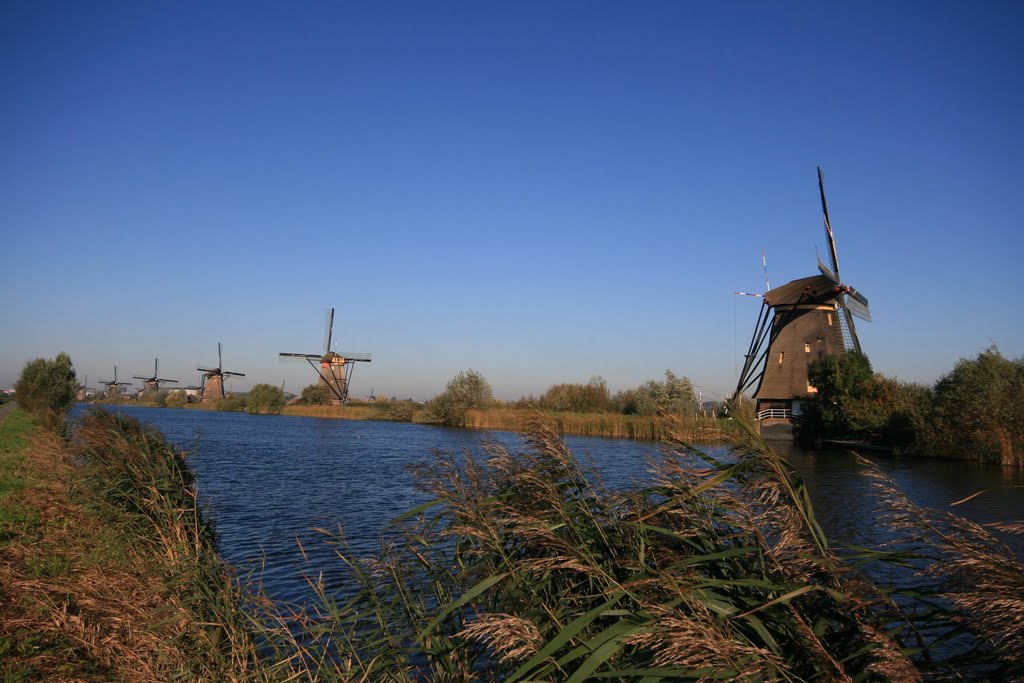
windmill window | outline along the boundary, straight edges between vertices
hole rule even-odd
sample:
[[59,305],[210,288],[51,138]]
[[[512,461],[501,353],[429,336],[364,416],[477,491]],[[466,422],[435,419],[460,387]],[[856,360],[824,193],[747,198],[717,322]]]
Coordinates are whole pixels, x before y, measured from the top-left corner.
[[809,383],[807,383],[807,392],[810,393],[817,393],[818,389]]
[[811,347],[810,343],[805,343],[804,346],[805,353],[810,353],[811,351]]
[[828,312],[827,316],[828,324],[829,326],[833,326],[833,321],[832,314]]
[[783,365],[784,359],[784,352],[779,352],[778,359],[778,363],[780,366]]

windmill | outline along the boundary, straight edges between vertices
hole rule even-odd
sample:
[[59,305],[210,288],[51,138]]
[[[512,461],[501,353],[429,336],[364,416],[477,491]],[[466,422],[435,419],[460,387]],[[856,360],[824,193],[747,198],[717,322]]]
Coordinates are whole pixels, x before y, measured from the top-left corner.
[[372,362],[371,354],[343,352],[339,353],[331,351],[331,343],[333,335],[334,308],[330,308],[325,331],[324,353],[320,354],[280,353],[278,358],[288,360],[304,360],[317,371],[319,378],[318,384],[326,385],[332,394],[331,405],[342,405],[347,402],[349,387],[355,362]]
[[84,377],[84,382],[79,388],[76,394],[76,400],[81,401],[87,400],[90,395],[94,395],[94,389],[88,386],[88,377],[86,373]]
[[238,376],[245,377],[244,373],[223,371],[221,342],[218,342],[218,366],[212,369],[206,368],[197,368],[197,370],[203,373],[201,396],[200,402],[208,402],[225,398],[223,379],[226,376]]
[[153,377],[133,376],[133,379],[139,379],[144,381],[146,391],[151,391],[155,392],[159,390],[161,383],[177,383],[177,380],[166,379],[158,377],[158,359],[155,360]]
[[122,391],[121,387],[126,386],[131,386],[131,383],[127,382],[118,382],[117,377],[117,367],[115,364],[114,371],[113,380],[105,381],[100,380],[100,383],[106,387],[105,391],[108,398],[121,393]]
[[762,306],[734,395],[734,399],[755,384],[756,413],[763,429],[781,425],[780,435],[790,433],[789,429],[801,414],[801,400],[818,391],[808,383],[808,367],[812,361],[861,350],[853,317],[871,321],[867,298],[856,289],[840,280],[839,261],[825,197],[822,171],[818,167],[818,180],[830,266],[817,259],[819,274],[795,280],[761,294]]

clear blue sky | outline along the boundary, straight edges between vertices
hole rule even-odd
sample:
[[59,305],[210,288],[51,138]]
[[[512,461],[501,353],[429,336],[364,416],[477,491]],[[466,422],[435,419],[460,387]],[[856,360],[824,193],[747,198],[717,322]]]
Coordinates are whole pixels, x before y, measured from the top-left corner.
[[461,369],[482,371],[502,399],[541,393],[551,384],[603,375],[613,389],[636,385],[671,368],[715,395],[729,393],[760,304],[731,292],[764,290],[759,251],[766,248],[772,285],[816,273],[815,247],[824,247],[814,167],[823,166],[843,277],[870,297],[874,322],[857,328],[877,371],[928,383],[993,342],[1009,357],[1024,356],[1024,325],[1018,293],[1024,165],[1024,5],[1019,3],[367,2],[23,2],[0,5],[0,387],[12,384],[25,361],[67,350],[88,381],[148,373],[159,355],[162,375],[194,384],[197,364],[215,362],[217,341],[224,343],[226,369],[248,373],[234,388],[285,379],[293,391],[313,380],[309,367],[279,364],[278,351],[319,352],[325,307],[337,306],[340,349],[374,353],[374,363],[358,366],[353,391],[428,398]]

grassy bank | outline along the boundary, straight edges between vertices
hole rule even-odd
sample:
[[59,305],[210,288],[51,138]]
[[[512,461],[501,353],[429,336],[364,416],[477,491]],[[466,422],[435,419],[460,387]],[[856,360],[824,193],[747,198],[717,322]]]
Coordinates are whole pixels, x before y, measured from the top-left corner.
[[0,679],[6,682],[48,680],[104,681],[229,680],[265,678],[265,668],[255,655],[254,642],[241,622],[248,618],[237,610],[239,592],[229,570],[218,559],[213,532],[195,504],[191,475],[183,460],[155,432],[108,413],[94,413],[84,418],[73,450],[54,435],[36,427],[25,413],[15,412],[0,427],[0,520],[3,524],[0,548]]

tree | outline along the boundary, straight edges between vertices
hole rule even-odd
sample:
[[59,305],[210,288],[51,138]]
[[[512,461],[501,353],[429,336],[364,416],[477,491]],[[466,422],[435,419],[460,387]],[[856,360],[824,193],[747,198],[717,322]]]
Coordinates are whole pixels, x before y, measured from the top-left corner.
[[939,380],[934,389],[933,409],[929,427],[922,436],[931,455],[965,457],[1016,466],[1024,466],[1024,359],[1008,360],[993,346],[980,353],[975,359],[961,359],[952,371]]
[[460,373],[447,383],[445,391],[432,399],[426,404],[425,421],[454,426],[464,426],[466,414],[469,409],[488,407],[493,403],[493,392],[485,378],[479,373],[473,370],[467,370]]
[[333,395],[330,389],[325,384],[315,383],[304,388],[301,393],[301,397],[303,402],[308,405],[324,405],[329,404]]
[[54,360],[38,358],[26,364],[15,385],[16,399],[20,407],[31,413],[47,427],[56,428],[62,424],[65,415],[75,399],[79,386],[71,360],[67,353],[61,351]]
[[800,431],[803,437],[843,437],[856,436],[850,422],[849,411],[852,405],[868,391],[868,385],[874,375],[869,358],[861,352],[852,351],[838,356],[831,356],[812,362],[808,368],[808,383],[817,389],[816,393],[804,402],[805,419]]
[[268,384],[257,384],[250,391],[248,395],[248,406],[247,408],[249,413],[278,413],[282,409],[286,402],[284,394],[280,387]]
[[697,401],[691,381],[685,377],[678,377],[670,370],[665,370],[665,381],[649,380],[638,388],[618,392],[612,402],[613,409],[627,415],[631,414],[648,416],[663,413],[672,413],[679,414],[692,411]]

